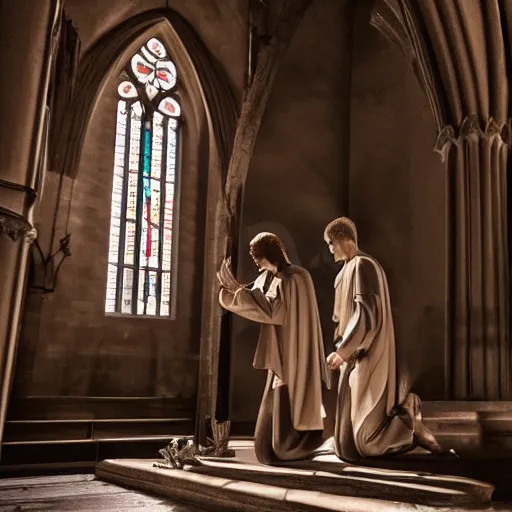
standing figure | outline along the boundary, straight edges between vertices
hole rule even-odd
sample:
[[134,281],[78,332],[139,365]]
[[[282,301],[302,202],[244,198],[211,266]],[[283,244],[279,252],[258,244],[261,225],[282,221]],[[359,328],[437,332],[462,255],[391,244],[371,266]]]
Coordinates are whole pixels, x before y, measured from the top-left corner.
[[327,384],[327,370],[318,310],[314,287],[310,275],[304,268],[290,264],[283,245],[276,235],[264,232],[257,235],[250,243],[250,254],[261,272],[251,288],[239,284],[233,276],[229,260],[224,260],[217,275],[221,286],[219,301],[223,308],[245,318],[262,324],[253,363],[254,368],[268,370],[267,382],[259,412],[255,432],[255,451],[258,460],[265,464],[309,458],[322,444],[323,419],[325,415],[322,403],[322,380]]
[[444,452],[433,435],[423,423],[420,410],[420,400],[417,395],[410,392],[402,404],[397,403],[396,361],[394,329],[387,280],[383,269],[375,259],[359,250],[356,227],[350,219],[343,217],[331,222],[324,231],[324,238],[336,262],[345,262],[335,281],[335,298],[333,319],[337,324],[334,337],[336,350],[328,356],[327,362],[331,370],[341,370],[339,382],[334,442],[336,455],[345,462],[355,462],[362,457],[374,457],[405,453],[418,445],[434,453]]

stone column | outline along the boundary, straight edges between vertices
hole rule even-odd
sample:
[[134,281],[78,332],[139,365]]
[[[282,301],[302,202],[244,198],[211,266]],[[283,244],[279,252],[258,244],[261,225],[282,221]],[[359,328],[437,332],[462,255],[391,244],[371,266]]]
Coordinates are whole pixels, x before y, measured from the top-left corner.
[[453,129],[449,127],[441,132],[437,149],[443,153],[448,178],[448,213],[447,336],[449,341],[447,359],[450,364],[449,383],[453,398],[460,400],[468,399],[491,400],[508,399],[510,395],[509,302],[507,203],[507,166],[508,146],[503,138],[508,129],[502,129],[491,119],[483,131],[478,122],[471,118],[466,118],[459,130],[459,136],[455,138]]
[[1,392],[0,413],[0,442],[2,437],[11,385],[25,284],[29,242],[34,239],[35,233],[32,224],[32,213],[36,198],[44,177],[46,140],[49,118],[47,108],[47,100],[52,58],[58,34],[58,22],[62,6],[61,0],[18,0],[0,3],[0,67],[4,75],[0,85],[0,109],[4,121],[0,125],[0,225],[0,377]]
[[401,48],[412,66],[428,98],[438,130],[438,138],[435,149],[443,155],[447,174],[448,240],[446,307],[448,319],[446,329],[446,398],[461,400],[508,400],[511,396],[509,282],[507,179],[507,157],[511,140],[510,97],[510,78],[506,68],[511,44],[509,22],[512,18],[512,4],[498,0],[475,2],[460,0],[377,0],[372,16],[372,24]]

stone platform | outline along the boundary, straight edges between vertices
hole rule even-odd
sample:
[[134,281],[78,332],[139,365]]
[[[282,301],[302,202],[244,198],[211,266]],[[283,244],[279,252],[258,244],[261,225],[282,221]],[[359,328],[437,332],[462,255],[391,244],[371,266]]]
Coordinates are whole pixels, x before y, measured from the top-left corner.
[[[100,479],[135,489],[154,493],[199,506],[208,510],[256,512],[271,511],[339,511],[356,512],[419,511],[425,512],[437,510],[450,511],[470,510],[487,511],[512,511],[512,507],[490,503],[495,488],[491,484],[461,476],[450,476],[448,471],[453,464],[461,465],[460,459],[437,460],[421,452],[410,454],[408,462],[402,460],[402,466],[408,464],[411,469],[407,470],[348,465],[329,455],[320,456],[311,461],[292,464],[288,463],[286,467],[264,466],[255,461],[252,441],[231,441],[230,445],[236,452],[236,457],[228,459],[202,458],[200,466],[179,470],[155,467],[161,460],[105,460],[96,465],[96,476]],[[415,460],[427,465],[430,457],[430,467],[444,468],[448,470],[437,473],[413,470]]]

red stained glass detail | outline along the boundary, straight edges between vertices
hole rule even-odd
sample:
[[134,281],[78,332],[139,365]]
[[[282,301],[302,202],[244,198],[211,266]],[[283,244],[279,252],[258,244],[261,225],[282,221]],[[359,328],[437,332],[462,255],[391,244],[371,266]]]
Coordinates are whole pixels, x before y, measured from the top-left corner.
[[137,71],[142,74],[147,75],[152,72],[152,69],[147,66],[141,62],[137,62]]
[[161,56],[161,52],[160,47],[158,43],[159,42],[154,41],[151,46],[151,50],[157,55]]
[[160,111],[166,115],[178,117],[181,113],[180,105],[176,101],[176,100],[170,97],[167,97],[162,99],[158,107]]
[[166,82],[167,83],[171,82],[170,81],[168,77],[166,72],[162,70],[157,70],[156,73],[157,78]]

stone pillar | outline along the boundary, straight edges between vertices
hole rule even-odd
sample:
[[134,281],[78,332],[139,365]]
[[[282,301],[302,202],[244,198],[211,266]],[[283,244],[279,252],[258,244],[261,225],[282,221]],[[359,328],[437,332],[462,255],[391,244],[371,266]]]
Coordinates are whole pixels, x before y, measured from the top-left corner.
[[503,139],[508,129],[502,129],[491,119],[483,131],[478,122],[471,118],[466,118],[459,130],[459,135],[456,139],[450,126],[440,134],[438,149],[444,154],[448,183],[448,225],[447,324],[449,374],[452,397],[459,400],[497,400],[510,399],[509,299],[507,201],[507,166],[508,146]]
[[48,130],[47,100],[52,60],[57,37],[62,4],[61,0],[19,0],[0,3],[0,64],[4,77],[0,84],[0,109],[4,121],[0,126],[0,226],[0,377],[1,392],[0,413],[0,442],[2,437],[11,385],[25,285],[29,243],[36,236],[32,224],[32,213],[35,201],[44,177],[46,137]]
[[378,0],[372,14],[372,24],[401,48],[410,62],[429,100],[438,130],[436,148],[444,157],[448,183],[448,234],[446,309],[447,313],[446,344],[446,398],[461,400],[507,400],[511,396],[509,282],[507,179],[507,160],[511,137],[510,98],[510,79],[507,66],[511,40],[508,22],[512,17],[512,5],[498,0],[471,2],[460,0],[432,0],[421,2],[410,0]]

